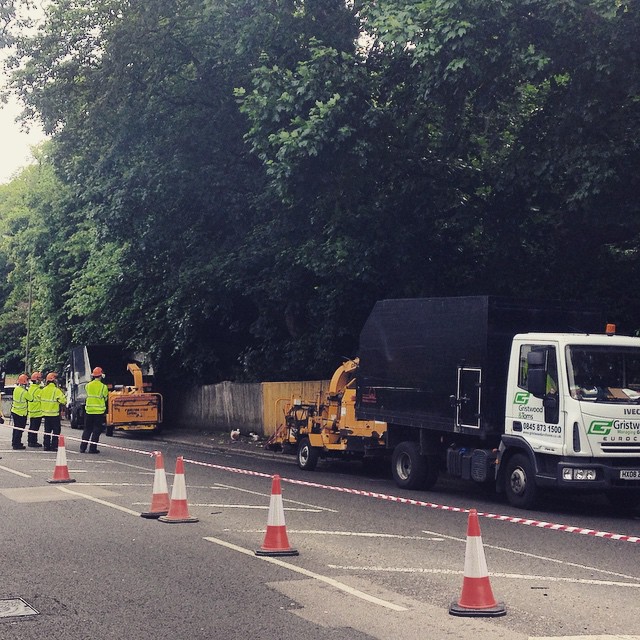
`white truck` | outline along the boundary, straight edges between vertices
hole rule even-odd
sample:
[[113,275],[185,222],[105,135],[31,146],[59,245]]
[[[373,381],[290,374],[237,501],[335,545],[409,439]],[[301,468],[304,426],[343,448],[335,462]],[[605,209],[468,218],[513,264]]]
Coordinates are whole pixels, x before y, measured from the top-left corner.
[[[605,492],[614,505],[631,508],[640,505],[640,338],[618,336],[599,307],[568,302],[537,302],[489,296],[388,300],[377,302],[361,333],[358,367],[350,387],[355,389],[355,418],[363,424],[383,424],[374,447],[363,448],[361,439],[353,438],[353,453],[348,431],[339,424],[310,424],[310,433],[330,428],[344,436],[341,454],[389,456],[394,480],[402,488],[430,488],[442,472],[483,483],[494,483],[498,491],[504,491],[512,506],[530,508],[543,488]],[[313,449],[314,440],[306,437],[298,465],[311,468],[306,461],[334,453],[326,446]]]
[[500,475],[509,500],[513,505],[526,507],[533,503],[538,487],[553,486],[584,489],[603,489],[615,506],[638,506],[640,494],[640,338],[615,336],[615,325],[607,325],[604,334],[529,333],[516,335],[513,340],[507,386],[505,429],[499,448]]

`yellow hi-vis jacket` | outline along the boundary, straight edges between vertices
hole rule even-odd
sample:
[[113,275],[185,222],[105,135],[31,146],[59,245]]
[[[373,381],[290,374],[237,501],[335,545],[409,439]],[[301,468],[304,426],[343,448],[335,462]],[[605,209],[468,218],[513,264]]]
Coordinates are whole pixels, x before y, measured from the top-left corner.
[[41,391],[40,397],[43,416],[50,417],[59,415],[61,405],[66,405],[66,399],[65,395],[53,382],[49,382]]
[[13,391],[12,399],[11,412],[18,416],[27,416],[28,407],[27,402],[27,390],[21,385],[16,385]]
[[41,403],[41,393],[42,389],[40,385],[34,382],[31,382],[29,388],[27,389],[28,415],[33,418],[42,417],[43,413]]
[[108,388],[98,377],[89,382],[86,386],[87,400],[86,398],[85,410],[87,414],[96,415],[105,414],[107,409]]

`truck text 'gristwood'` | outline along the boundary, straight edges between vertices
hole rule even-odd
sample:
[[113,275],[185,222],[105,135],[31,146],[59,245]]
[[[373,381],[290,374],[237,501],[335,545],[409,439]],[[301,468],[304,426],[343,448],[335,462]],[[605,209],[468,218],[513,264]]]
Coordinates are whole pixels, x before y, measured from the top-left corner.
[[614,505],[629,507],[640,505],[640,338],[618,336],[599,307],[562,302],[538,302],[487,296],[472,297],[387,300],[377,302],[360,335],[359,358],[344,364],[334,375],[327,397],[308,402],[294,399],[284,422],[268,445],[296,452],[300,468],[314,468],[320,456],[342,456],[358,458],[390,457],[393,477],[402,488],[430,488],[442,472],[483,483],[493,482],[515,507],[532,507],[542,487],[604,491]]

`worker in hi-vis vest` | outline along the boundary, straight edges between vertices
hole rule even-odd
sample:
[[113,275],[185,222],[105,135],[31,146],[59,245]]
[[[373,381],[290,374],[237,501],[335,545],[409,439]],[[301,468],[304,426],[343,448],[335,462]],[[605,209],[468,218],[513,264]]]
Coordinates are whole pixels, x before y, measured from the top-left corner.
[[27,439],[29,447],[39,447],[43,446],[38,441],[38,435],[42,421],[43,416],[40,396],[42,388],[41,383],[43,375],[39,372],[33,372],[31,376],[31,381],[27,391],[28,412],[29,420],[29,429]]
[[66,399],[65,395],[57,385],[57,373],[51,372],[46,375],[46,384],[40,394],[41,405],[44,419],[44,430],[43,447],[45,451],[57,451],[58,447],[58,437],[61,431],[61,423],[60,414],[61,406],[66,406]]
[[17,450],[26,448],[22,441],[22,435],[27,423],[28,406],[27,401],[27,386],[30,378],[25,374],[20,374],[12,394],[11,416],[13,421],[12,444],[12,449]]
[[95,367],[92,372],[92,379],[86,386],[87,397],[85,407],[85,425],[80,446],[80,452],[85,453],[89,444],[88,453],[93,454],[98,454],[97,445],[104,426],[107,409],[108,393],[108,387],[102,380],[104,376],[103,371],[101,367]]

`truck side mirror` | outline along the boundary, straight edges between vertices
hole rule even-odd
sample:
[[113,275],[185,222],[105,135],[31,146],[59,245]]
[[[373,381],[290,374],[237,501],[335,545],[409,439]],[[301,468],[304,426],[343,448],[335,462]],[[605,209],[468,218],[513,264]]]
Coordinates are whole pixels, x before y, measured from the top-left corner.
[[527,384],[528,391],[533,395],[537,397],[543,397],[546,392],[546,373],[544,369],[530,369],[528,373]]
[[544,351],[532,351],[526,355],[528,368],[527,377],[527,388],[530,393],[537,397],[543,397],[546,392],[546,384],[547,376],[545,368],[545,355]]
[[544,418],[546,423],[550,423],[557,424],[559,420],[559,404],[557,396],[553,394],[547,394],[544,398],[543,402],[544,412]]
[[540,368],[544,368],[545,362],[545,352],[541,350],[534,351],[530,351],[527,355],[527,363],[530,371],[532,367],[537,369]]

